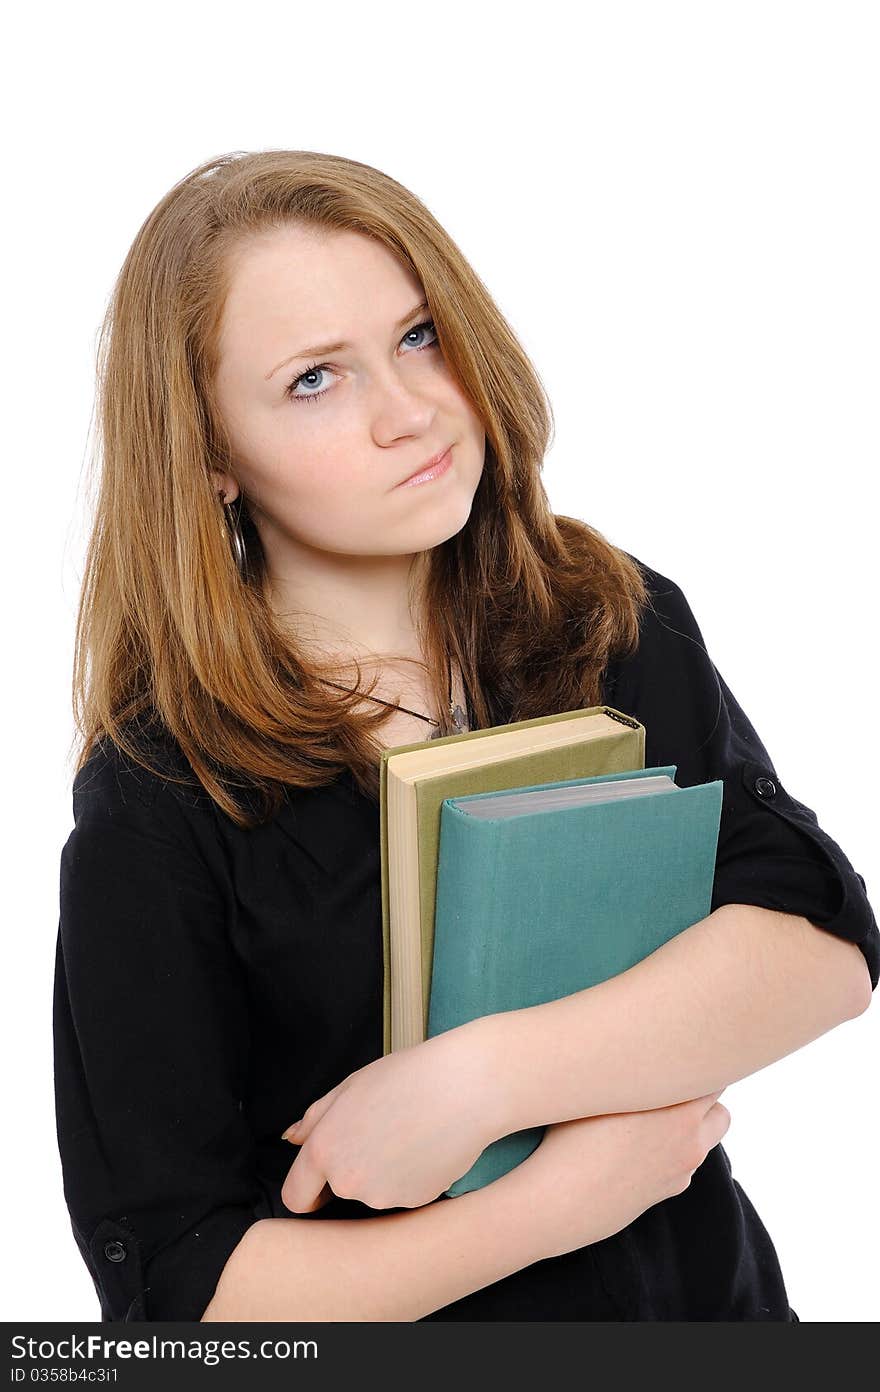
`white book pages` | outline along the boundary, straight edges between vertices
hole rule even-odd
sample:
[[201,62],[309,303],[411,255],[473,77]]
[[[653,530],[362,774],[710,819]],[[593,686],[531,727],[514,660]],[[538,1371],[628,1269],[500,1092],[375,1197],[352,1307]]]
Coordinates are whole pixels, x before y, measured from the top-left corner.
[[676,783],[667,774],[599,783],[584,784],[552,789],[527,790],[518,792],[504,791],[488,795],[475,795],[474,800],[459,798],[449,800],[468,815],[488,819],[500,818],[639,796],[670,792],[677,789]]

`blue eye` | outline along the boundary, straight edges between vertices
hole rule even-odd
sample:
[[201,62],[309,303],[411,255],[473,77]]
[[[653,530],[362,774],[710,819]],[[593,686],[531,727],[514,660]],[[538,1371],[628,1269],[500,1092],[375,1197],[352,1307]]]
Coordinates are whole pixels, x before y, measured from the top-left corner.
[[[304,395],[294,395],[296,388],[308,378],[329,371],[327,364],[315,364],[310,367],[293,379],[285,389],[285,395],[291,402],[311,402],[326,394],[329,388],[324,388],[320,391],[310,392]],[[439,346],[433,320],[427,320],[415,326],[404,334],[403,341],[425,330],[430,330],[434,337],[433,341],[415,346],[417,351]]]

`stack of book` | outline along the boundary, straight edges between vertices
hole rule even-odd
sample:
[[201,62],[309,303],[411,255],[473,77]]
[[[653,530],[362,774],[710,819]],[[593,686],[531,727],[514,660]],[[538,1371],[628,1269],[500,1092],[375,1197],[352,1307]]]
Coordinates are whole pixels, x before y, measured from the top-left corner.
[[[578,992],[624,971],[710,912],[723,790],[722,780],[681,789],[674,783],[675,765],[645,769],[645,727],[629,715],[603,705],[383,750],[380,791],[384,989],[384,1052],[409,1047],[477,1017],[536,1005]],[[542,1126],[496,1139],[446,1192],[450,1198],[488,1184],[521,1163],[541,1142]]]

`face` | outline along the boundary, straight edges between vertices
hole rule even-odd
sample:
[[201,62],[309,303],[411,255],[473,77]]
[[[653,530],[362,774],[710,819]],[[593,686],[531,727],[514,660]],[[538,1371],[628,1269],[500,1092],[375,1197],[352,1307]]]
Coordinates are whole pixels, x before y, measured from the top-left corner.
[[[248,241],[237,254],[221,327],[217,396],[235,459],[233,474],[214,473],[214,483],[232,503],[241,489],[265,550],[270,576],[285,577],[319,559],[412,557],[447,540],[466,524],[484,464],[485,436],[481,423],[445,365],[418,280],[383,246],[356,233],[318,231],[291,226]],[[433,480],[402,487],[402,482],[451,445],[451,466]]]

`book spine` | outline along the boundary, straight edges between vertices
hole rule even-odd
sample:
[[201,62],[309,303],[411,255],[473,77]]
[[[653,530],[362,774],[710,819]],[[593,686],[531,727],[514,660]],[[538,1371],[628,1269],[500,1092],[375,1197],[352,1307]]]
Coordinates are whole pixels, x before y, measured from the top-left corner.
[[612,719],[631,728],[640,728],[640,722],[613,709],[608,707],[603,707],[603,713],[607,715]]

